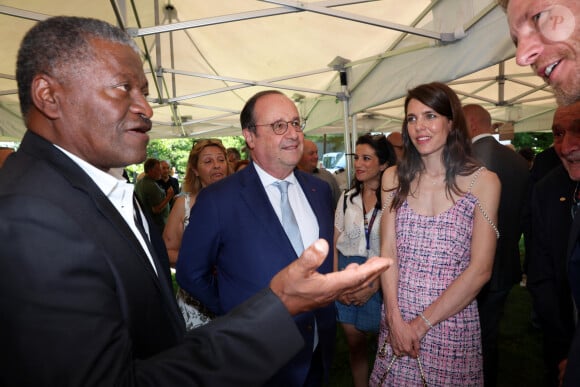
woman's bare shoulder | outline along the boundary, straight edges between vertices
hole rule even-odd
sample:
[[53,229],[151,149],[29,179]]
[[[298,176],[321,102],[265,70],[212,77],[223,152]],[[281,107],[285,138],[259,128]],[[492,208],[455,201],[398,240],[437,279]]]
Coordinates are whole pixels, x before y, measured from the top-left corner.
[[179,195],[175,197],[174,203],[172,207],[173,208],[177,207],[178,206],[181,208],[183,208],[186,194],[180,193]]
[[484,167],[482,167],[470,175],[466,177],[468,181],[468,188],[474,195],[479,197],[483,196],[487,196],[487,194],[498,194],[501,187],[501,185],[497,174],[491,171]]
[[383,174],[382,181],[382,186],[383,190],[389,190],[395,188],[398,184],[397,165],[387,168]]

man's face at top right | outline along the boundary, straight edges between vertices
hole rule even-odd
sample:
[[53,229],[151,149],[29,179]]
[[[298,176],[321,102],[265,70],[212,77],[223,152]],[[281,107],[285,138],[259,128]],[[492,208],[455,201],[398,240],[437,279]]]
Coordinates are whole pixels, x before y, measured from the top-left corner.
[[522,66],[530,65],[534,72],[552,86],[559,105],[570,105],[580,99],[580,0],[510,0],[507,9],[508,21],[512,38],[516,46],[516,62]]

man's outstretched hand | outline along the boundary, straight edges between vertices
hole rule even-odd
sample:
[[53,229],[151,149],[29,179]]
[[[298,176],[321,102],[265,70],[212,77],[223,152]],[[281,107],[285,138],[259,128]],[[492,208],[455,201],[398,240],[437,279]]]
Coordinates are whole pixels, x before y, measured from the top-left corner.
[[270,288],[281,300],[292,315],[311,310],[328,304],[341,295],[355,292],[369,285],[394,262],[390,258],[373,257],[367,260],[364,264],[360,265],[354,263],[347,266],[344,270],[323,275],[315,271],[323,262],[327,255],[329,247],[327,242],[323,239],[319,239],[305,250],[299,258],[275,275],[270,284]]

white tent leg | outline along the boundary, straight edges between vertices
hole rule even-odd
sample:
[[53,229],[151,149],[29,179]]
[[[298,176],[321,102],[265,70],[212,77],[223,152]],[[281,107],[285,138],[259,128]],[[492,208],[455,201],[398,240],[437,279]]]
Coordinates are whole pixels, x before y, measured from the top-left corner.
[[[345,157],[346,175],[346,185],[347,189],[351,189],[352,173],[352,158],[351,156],[353,147],[351,142],[353,137],[350,132],[349,127],[350,106],[349,103],[350,95],[349,97],[347,78],[346,70],[343,66],[339,71],[342,91],[339,95],[339,99],[343,100],[344,130]],[[356,131],[356,125],[353,125],[353,130]],[[352,123],[356,123],[355,119]]]

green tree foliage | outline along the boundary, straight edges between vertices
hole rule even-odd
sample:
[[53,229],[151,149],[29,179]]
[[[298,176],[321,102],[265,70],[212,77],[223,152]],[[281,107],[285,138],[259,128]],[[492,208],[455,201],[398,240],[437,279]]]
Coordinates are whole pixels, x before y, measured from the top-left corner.
[[[189,153],[195,142],[201,139],[186,138],[184,139],[165,139],[151,140],[147,148],[147,157],[153,157],[162,160],[167,160],[175,167],[181,179],[184,175],[186,170]],[[516,133],[512,143],[517,150],[527,147],[531,147],[536,154],[549,147],[553,141],[552,133],[540,132],[530,132],[528,133]],[[311,136],[306,133],[306,137],[311,140],[320,145],[322,153],[327,152],[340,151],[344,151],[344,139],[342,135]],[[243,136],[219,137],[226,148],[234,147],[241,151],[242,159],[247,159],[249,155],[245,148],[245,141]],[[143,171],[143,164],[138,164],[127,168],[135,177]],[[318,157],[322,157],[321,153]]]
[[342,134],[322,135],[310,135],[306,132],[305,137],[319,145],[319,158],[322,159],[322,155],[329,152],[344,151],[344,137]]
[[[187,161],[191,150],[196,141],[203,139],[201,138],[196,139],[190,138],[183,139],[161,139],[151,140],[147,148],[147,158],[155,158],[161,160],[168,160],[175,168],[181,180],[184,176],[187,168]],[[219,137],[225,148],[234,147],[241,151],[242,159],[247,158],[247,152],[244,151],[245,141],[242,136],[233,136],[231,137]],[[143,172],[143,163],[132,165],[127,168],[131,175],[136,176]]]
[[526,132],[524,133],[516,133],[512,143],[517,150],[528,147],[532,148],[536,154],[551,146],[553,142],[553,136],[551,132]]

